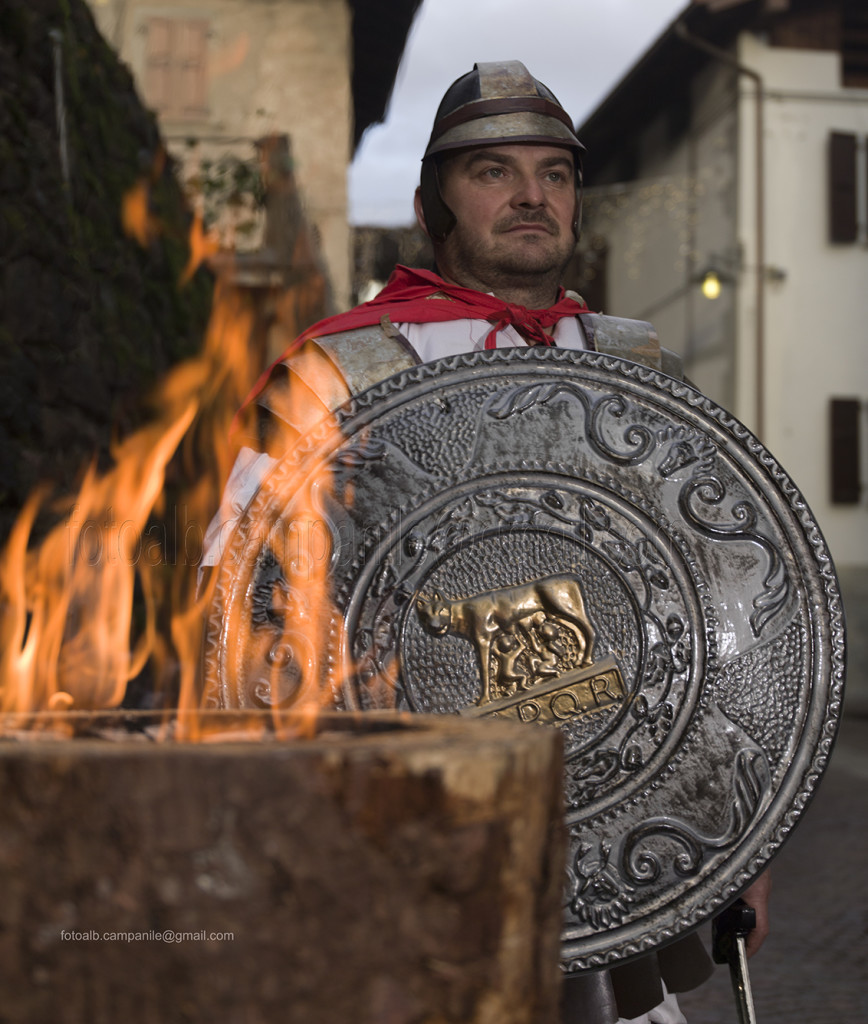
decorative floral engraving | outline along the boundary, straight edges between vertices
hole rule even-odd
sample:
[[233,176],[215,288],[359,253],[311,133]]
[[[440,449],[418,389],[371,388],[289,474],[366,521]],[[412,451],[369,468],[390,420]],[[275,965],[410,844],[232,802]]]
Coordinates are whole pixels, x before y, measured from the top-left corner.
[[623,432],[623,439],[627,446],[627,451],[618,451],[607,442],[604,429],[607,418],[619,420],[627,413],[629,405],[621,395],[605,395],[592,402],[585,390],[572,382],[559,382],[552,383],[537,383],[521,386],[505,393],[490,404],[487,410],[489,415],[497,419],[505,419],[524,412],[538,405],[543,405],[562,395],[577,399],[584,409],[586,416],[586,439],[600,455],[619,465],[636,465],[646,460],[656,446],[653,434],[647,427],[634,423],[627,425]]
[[634,544],[624,539],[618,538],[612,541],[607,541],[602,544],[603,549],[623,572],[640,574],[650,586],[663,590],[668,589],[670,583],[668,567],[653,544],[646,538],[641,538]]
[[267,676],[261,676],[253,680],[250,687],[249,694],[254,705],[263,708],[281,708],[289,706],[298,698],[303,682],[303,668],[297,656],[296,647],[299,643],[304,643],[304,638],[298,636],[282,638],[272,645],[265,657],[266,664],[273,669]]
[[570,908],[577,917],[595,929],[607,929],[622,922],[629,913],[632,905],[636,900],[634,887],[629,885],[610,862],[611,844],[599,843],[594,846],[582,842],[578,847],[574,859],[575,880],[573,893],[569,903]]
[[675,718],[675,707],[670,699],[674,681],[679,677],[684,677],[689,669],[689,633],[683,620],[674,613],[669,615],[665,625],[653,620],[660,639],[650,647],[645,665],[640,692],[632,703],[630,713],[633,723],[621,742],[618,757],[622,771],[637,771],[646,761],[644,750],[648,745],[653,751],[671,729]]
[[693,475],[711,473],[717,453],[717,448],[705,435],[679,427],[669,427],[658,434],[659,445],[667,445],[665,456],[658,467],[661,476],[668,479],[687,466],[694,465]]
[[389,681],[393,685],[397,674],[396,665],[396,643],[395,636],[396,616],[392,614],[383,614],[375,619],[373,628],[363,627],[354,634],[352,647],[355,660],[355,674],[361,684],[367,685],[377,678]]
[[593,800],[603,788],[605,784],[617,776],[621,770],[621,758],[617,749],[596,747],[584,755],[568,763],[566,773],[571,785],[567,787],[567,808],[571,811],[579,810]]
[[368,462],[382,460],[387,454],[387,443],[380,439],[374,440],[363,435],[354,443],[344,445],[337,449],[330,460],[331,466],[338,466],[350,470],[354,470]]
[[737,755],[735,767],[729,824],[720,836],[704,836],[685,823],[667,818],[650,818],[627,835],[622,854],[622,867],[624,874],[637,884],[646,884],[656,881],[661,875],[663,868],[661,857],[646,845],[654,837],[663,837],[683,847],[672,863],[674,871],[681,876],[695,875],[701,866],[704,853],[710,850],[724,850],[738,842],[748,828],[760,805],[764,787],[758,766],[765,763],[763,756],[755,751],[741,750]]
[[259,557],[251,590],[250,603],[250,621],[254,627],[269,626],[283,628],[286,608],[289,602],[289,585],[285,575],[271,547],[265,547]]
[[718,478],[706,477],[686,483],[679,496],[679,507],[686,521],[706,537],[722,541],[746,541],[758,545],[766,555],[767,569],[763,580],[764,590],[753,599],[754,610],[749,620],[754,635],[759,637],[764,627],[786,603],[790,592],[790,581],[777,548],[768,538],[757,531],[758,517],[756,508],[748,501],[738,501],[729,510],[735,522],[728,526],[703,518],[694,506],[700,502],[710,506],[719,506],[727,496],[724,484]]

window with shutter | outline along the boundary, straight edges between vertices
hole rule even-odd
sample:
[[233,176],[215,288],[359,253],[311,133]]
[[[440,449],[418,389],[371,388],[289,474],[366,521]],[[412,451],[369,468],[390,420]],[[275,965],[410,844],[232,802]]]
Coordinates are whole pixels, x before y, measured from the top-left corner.
[[154,17],[147,20],[146,29],[147,39],[144,81],[145,100],[161,117],[188,119],[202,118],[208,114],[207,93],[207,51],[209,27],[205,19],[182,19]]
[[855,135],[846,133],[832,132],[829,138],[829,172],[828,177],[829,199],[829,240],[834,243],[847,243],[856,241],[858,231],[857,208],[857,144]]
[[860,471],[860,420],[861,404],[858,399],[847,399],[833,398],[830,403],[831,479],[831,502],[838,504],[851,504],[859,502],[861,490]]
[[206,72],[206,61],[208,30],[207,22],[200,20],[193,21],[179,21],[176,26],[177,36],[177,51],[176,78],[178,89],[178,105],[183,116],[200,116],[207,111],[206,92],[207,85]]
[[843,0],[841,14],[841,50],[843,83],[845,87],[860,88],[868,88],[868,8],[863,0]]
[[147,27],[147,48],[144,86],[145,98],[149,105],[159,112],[167,110],[171,102],[172,24],[170,20],[165,18],[150,18]]

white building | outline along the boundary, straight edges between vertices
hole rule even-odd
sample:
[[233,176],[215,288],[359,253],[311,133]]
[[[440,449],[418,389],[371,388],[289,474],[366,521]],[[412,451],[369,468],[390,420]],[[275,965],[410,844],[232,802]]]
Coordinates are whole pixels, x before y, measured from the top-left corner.
[[[592,308],[653,321],[664,344],[684,355],[688,377],[755,432],[795,480],[823,531],[838,569],[868,571],[868,353],[868,145],[868,6],[861,0],[699,0],[689,5],[578,130],[588,150],[582,287]],[[701,285],[719,282],[718,298],[706,298]]]

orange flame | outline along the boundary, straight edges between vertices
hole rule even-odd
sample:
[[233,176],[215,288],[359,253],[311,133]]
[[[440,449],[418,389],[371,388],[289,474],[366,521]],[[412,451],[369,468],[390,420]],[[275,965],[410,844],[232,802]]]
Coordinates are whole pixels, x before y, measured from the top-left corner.
[[[0,673],[3,683],[0,705],[4,711],[113,707],[122,701],[127,681],[140,671],[152,647],[153,609],[148,607],[144,634],[131,652],[130,643],[136,565],[142,557],[143,526],[162,488],[166,464],[195,413],[195,402],[189,401],[166,422],[152,426],[131,437],[115,450],[116,468],[101,478],[92,466],[65,521],[55,526],[34,554],[27,556],[27,540],[40,501],[32,498],[11,537],[2,569],[2,604],[13,609],[0,628],[3,644]],[[142,574],[145,597],[151,592],[146,576]]]
[[148,247],[159,232],[159,223],[150,210],[150,184],[148,178],[142,178],[127,192],[122,201],[121,219],[123,228],[127,235],[133,238],[143,247]]
[[143,247],[148,247],[162,230],[160,221],[151,210],[150,205],[151,186],[158,181],[164,170],[166,161],[166,154],[163,148],[159,147],[155,154],[149,174],[143,177],[131,187],[121,200],[121,221],[123,229],[128,236],[133,238]]
[[[257,562],[266,549],[281,569],[269,599],[269,629],[252,627],[246,578],[237,589],[234,582],[222,589],[219,616],[210,607],[211,627],[220,622],[219,646],[233,654],[221,660],[222,678],[204,681],[228,696],[229,705],[247,705],[251,697],[272,712],[272,726],[276,734],[313,735],[321,706],[332,697],[326,652],[334,641],[333,630],[341,622],[331,599],[332,538],[324,523],[328,521],[325,507],[333,492],[333,474],[324,461],[314,465],[304,481],[276,474],[281,481],[276,490],[272,477],[262,485],[261,519],[250,525]],[[289,373],[279,403],[281,415],[276,416],[268,445],[268,454],[277,459],[297,441],[296,431],[286,423],[319,423],[330,410]],[[189,671],[181,697],[184,712],[196,707],[202,681]],[[186,715],[179,721],[188,739],[203,739],[196,716]],[[226,564],[217,570],[223,580],[233,572],[235,550],[229,544]],[[176,646],[191,643],[191,631],[178,621]],[[201,661],[201,638],[189,650]],[[212,604],[210,595],[199,605],[202,613]],[[333,441],[338,444],[343,437],[335,423]],[[332,447],[324,438],[320,438],[326,451]],[[292,683],[283,673],[289,666]],[[219,580],[216,573],[211,579],[212,587]]]
[[201,210],[196,210],[189,237],[190,255],[187,265],[181,275],[179,284],[183,286],[191,280],[199,266],[210,257],[216,255],[220,249],[219,237],[216,233],[205,230]]
[[[161,574],[170,564],[163,542],[145,528],[163,492],[167,464],[183,441],[182,455],[189,461],[196,458],[192,445],[210,452],[210,466],[184,498],[184,516],[178,527],[182,534],[207,522],[232,459],[228,438],[231,416],[256,369],[249,366],[250,315],[236,295],[219,290],[202,357],[173,369],[159,392],[160,417],[113,448],[114,468],[100,476],[92,466],[66,515],[33,552],[27,544],[44,495],[33,495],[12,531],[0,569],[0,709],[6,712],[114,707],[122,701],[128,680],[140,672],[147,659],[164,651],[166,641],[157,637],[155,597]],[[186,664],[195,665],[197,597],[195,550],[171,568],[176,614],[188,622],[189,640],[174,630]],[[145,621],[133,635],[134,595],[137,582],[145,601]]]
[[[36,520],[46,501],[45,492],[36,492],[25,505],[0,561],[0,709],[4,714],[113,708],[123,701],[128,683],[149,662],[155,682],[178,692],[178,735],[186,739],[207,738],[188,712],[200,706],[204,690],[200,671],[203,632],[216,574],[210,586],[199,587],[199,543],[212,516],[236,455],[230,438],[232,419],[260,371],[252,341],[256,334],[255,310],[249,296],[219,281],[201,356],[172,370],[158,390],[153,405],[159,411],[152,422],[112,448],[113,468],[104,474],[91,465],[76,496],[66,503],[64,516],[37,546],[31,539]],[[284,643],[297,645],[303,635],[305,675],[303,698],[291,708],[296,733],[298,714],[318,705],[319,662],[330,623],[328,552],[302,560],[280,551],[291,585],[305,588],[305,609],[284,623]],[[124,223],[144,245],[160,227],[148,213],[148,182],[144,179],[129,193],[124,205]],[[315,475],[306,504],[297,504],[299,516],[314,521],[322,517],[322,497],[332,485],[325,472]],[[180,559],[171,555],[165,537],[152,531],[156,511],[174,511],[174,542],[183,548]],[[165,509],[167,473],[182,473],[194,480],[173,510]],[[211,246],[197,219],[194,225],[190,260],[185,276],[189,277]],[[270,686],[278,686],[275,664]]]

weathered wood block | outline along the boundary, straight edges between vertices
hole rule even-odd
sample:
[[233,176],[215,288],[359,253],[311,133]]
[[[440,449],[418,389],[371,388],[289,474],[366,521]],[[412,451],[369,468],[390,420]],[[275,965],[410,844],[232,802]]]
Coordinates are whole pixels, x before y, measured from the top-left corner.
[[142,733],[111,739],[0,739],[0,1018],[22,1024],[139,1024],[179,1022],[346,1024],[540,1024],[557,1020],[559,935],[563,856],[560,735],[550,728],[425,716],[325,715],[310,738],[286,741],[268,733],[260,741],[156,742]]

